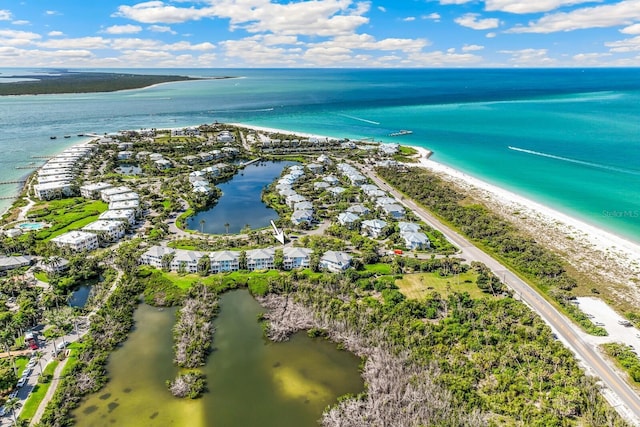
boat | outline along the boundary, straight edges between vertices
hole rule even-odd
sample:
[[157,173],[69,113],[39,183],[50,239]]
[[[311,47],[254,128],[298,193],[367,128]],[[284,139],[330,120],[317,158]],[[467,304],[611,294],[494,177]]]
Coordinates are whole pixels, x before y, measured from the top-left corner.
[[79,137],[83,137],[85,135],[81,133],[76,135]]
[[389,136],[393,137],[398,136],[408,135],[413,133],[413,131],[409,130],[403,130],[405,129],[394,132],[393,132],[388,135]]
[[57,137],[55,136],[50,136],[50,139],[55,140],[53,139],[57,139]]
[[67,139],[71,137],[70,135],[64,135],[64,138]]

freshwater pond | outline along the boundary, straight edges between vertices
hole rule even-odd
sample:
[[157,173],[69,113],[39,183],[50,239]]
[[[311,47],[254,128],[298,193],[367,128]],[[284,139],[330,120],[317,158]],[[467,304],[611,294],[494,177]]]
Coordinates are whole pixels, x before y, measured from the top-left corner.
[[[261,193],[264,187],[270,184],[278,177],[284,169],[298,163],[289,161],[265,161],[252,164],[239,171],[231,180],[216,185],[224,193],[216,205],[207,210],[199,212],[187,220],[187,229],[196,230],[211,234],[222,234],[227,233],[227,223],[229,233],[239,233],[247,224],[252,229],[257,229],[269,226],[271,220],[279,219],[276,211],[266,206],[261,200]],[[201,220],[205,221],[201,225]]]
[[88,397],[74,413],[78,426],[150,426],[295,427],[316,426],[323,410],[343,394],[360,392],[365,388],[358,369],[360,360],[349,352],[338,350],[335,344],[322,339],[311,339],[304,333],[298,333],[285,343],[273,343],[265,339],[256,317],[264,310],[246,290],[235,290],[221,296],[221,311],[215,321],[214,350],[203,370],[207,376],[208,393],[198,400],[184,400],[173,398],[166,388],[165,381],[174,377],[178,371],[172,362],[173,355],[171,330],[175,317],[175,309],[161,310],[142,304],[135,313],[136,326],[123,346],[111,355],[108,367],[110,381],[102,391]]

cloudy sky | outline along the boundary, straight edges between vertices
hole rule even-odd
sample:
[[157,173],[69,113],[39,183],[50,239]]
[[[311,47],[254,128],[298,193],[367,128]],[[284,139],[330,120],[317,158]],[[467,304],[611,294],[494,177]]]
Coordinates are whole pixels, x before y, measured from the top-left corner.
[[640,0],[336,0],[173,0],[140,2],[123,0],[0,0],[0,67],[248,67],[549,67],[640,66]]

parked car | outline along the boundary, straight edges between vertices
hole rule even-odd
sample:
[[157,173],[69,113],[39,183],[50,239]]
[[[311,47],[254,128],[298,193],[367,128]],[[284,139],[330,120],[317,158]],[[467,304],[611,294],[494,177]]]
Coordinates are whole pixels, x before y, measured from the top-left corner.
[[63,341],[56,345],[57,350],[60,351],[67,347],[69,344],[69,342]]
[[7,411],[5,406],[2,406],[0,409],[0,417],[3,417],[6,413],[7,415]]
[[18,394],[18,390],[17,390],[13,391],[13,392],[9,394],[9,398],[16,398]]
[[27,380],[27,377],[22,377],[18,380],[17,385],[17,387],[23,387]]
[[22,373],[21,377],[28,377],[31,373],[33,369],[32,367],[27,366]]

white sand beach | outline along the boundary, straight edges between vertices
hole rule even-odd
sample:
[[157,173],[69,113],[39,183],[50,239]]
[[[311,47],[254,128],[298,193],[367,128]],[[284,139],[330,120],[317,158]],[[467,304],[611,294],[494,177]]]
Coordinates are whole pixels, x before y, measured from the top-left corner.
[[529,232],[538,241],[559,251],[579,271],[590,274],[604,285],[615,284],[614,293],[630,302],[640,305],[640,291],[637,287],[637,281],[640,276],[640,245],[632,242],[514,193],[503,189],[428,158],[429,151],[420,147],[412,147],[420,153],[420,165],[439,175],[444,179],[455,184],[486,204],[490,208]]
[[321,140],[336,140],[341,138],[332,137],[323,135],[319,135],[288,130],[267,127],[250,125],[245,124],[241,123],[226,123],[229,125],[248,129],[252,129],[259,132],[272,133],[277,133],[291,135],[295,135],[304,138],[315,138]]

